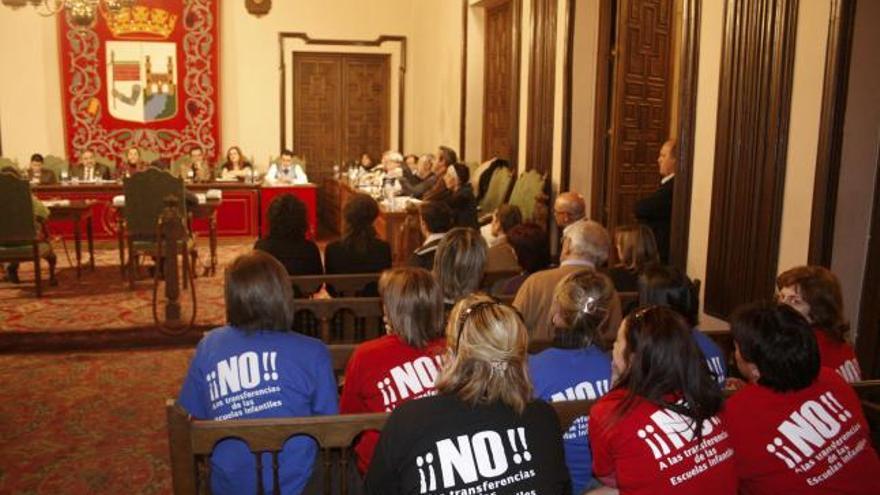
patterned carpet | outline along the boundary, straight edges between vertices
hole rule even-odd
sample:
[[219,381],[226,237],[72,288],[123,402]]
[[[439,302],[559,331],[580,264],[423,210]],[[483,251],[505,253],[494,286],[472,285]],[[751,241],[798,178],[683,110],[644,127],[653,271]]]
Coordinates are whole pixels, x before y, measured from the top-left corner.
[[0,494],[158,494],[171,493],[170,471],[164,407],[165,399],[177,396],[193,350],[166,350],[162,351],[141,351],[0,356],[0,375],[4,376],[0,404],[0,488]]

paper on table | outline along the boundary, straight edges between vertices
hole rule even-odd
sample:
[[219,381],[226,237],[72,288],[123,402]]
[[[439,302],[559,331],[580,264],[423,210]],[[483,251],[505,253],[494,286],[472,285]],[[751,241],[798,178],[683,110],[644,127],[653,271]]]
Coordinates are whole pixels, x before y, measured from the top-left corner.
[[121,207],[125,206],[125,196],[123,195],[118,195],[113,197],[112,204],[117,207]]

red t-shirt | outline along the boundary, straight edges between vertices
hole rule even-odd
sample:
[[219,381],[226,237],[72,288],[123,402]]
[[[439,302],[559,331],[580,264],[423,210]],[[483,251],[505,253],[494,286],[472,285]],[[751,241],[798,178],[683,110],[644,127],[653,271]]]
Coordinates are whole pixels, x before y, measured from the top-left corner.
[[732,447],[723,421],[716,416],[704,422],[702,428],[702,440],[698,441],[693,432],[692,421],[668,409],[662,409],[642,399],[622,418],[615,418],[615,410],[626,395],[626,390],[617,389],[604,396],[590,410],[590,443],[592,448],[594,476],[600,479],[612,477],[616,479],[617,487],[622,495],[633,494],[657,495],[662,494],[736,494],[736,481]]
[[830,369],[822,368],[816,381],[805,389],[794,392],[779,393],[760,385],[750,383],[727,400],[723,417],[731,436],[736,454],[735,462],[740,482],[741,494],[825,494],[829,493],[866,494],[880,494],[880,462],[871,444],[870,432],[856,394],[839,376]]
[[846,342],[841,342],[833,339],[823,330],[819,328],[814,328],[814,333],[816,337],[819,349],[821,365],[832,369],[842,376],[847,382],[852,383],[861,380],[861,373],[859,365],[852,346]]
[[[413,348],[397,336],[387,335],[361,344],[356,350],[348,362],[345,374],[345,381],[340,400],[340,414],[390,412],[403,402],[435,394],[434,382],[442,364],[446,341],[443,337],[432,341],[423,349]],[[360,471],[365,472],[368,467],[379,436],[378,432],[369,431],[364,433],[355,447]]]

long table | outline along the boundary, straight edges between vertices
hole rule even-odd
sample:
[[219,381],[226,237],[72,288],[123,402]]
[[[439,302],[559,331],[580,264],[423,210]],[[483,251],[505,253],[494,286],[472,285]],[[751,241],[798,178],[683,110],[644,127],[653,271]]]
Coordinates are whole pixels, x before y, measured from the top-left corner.
[[[281,194],[289,193],[300,199],[306,206],[308,214],[309,231],[314,239],[317,226],[317,188],[314,184],[274,187],[253,184],[216,182],[201,184],[187,184],[187,190],[196,193],[203,193],[210,189],[220,189],[223,194],[223,200],[217,210],[217,235],[221,237],[243,236],[248,237],[256,237],[268,231],[268,218],[266,214],[270,200]],[[115,239],[117,234],[116,210],[111,206],[113,197],[123,194],[122,185],[117,183],[89,184],[74,184],[33,186],[33,191],[38,198],[43,199],[93,200],[92,212],[93,220],[93,234],[95,239]],[[73,225],[66,223],[51,223],[52,234],[71,239],[75,236]],[[200,234],[209,234],[209,221],[205,219],[195,219],[193,229]]]

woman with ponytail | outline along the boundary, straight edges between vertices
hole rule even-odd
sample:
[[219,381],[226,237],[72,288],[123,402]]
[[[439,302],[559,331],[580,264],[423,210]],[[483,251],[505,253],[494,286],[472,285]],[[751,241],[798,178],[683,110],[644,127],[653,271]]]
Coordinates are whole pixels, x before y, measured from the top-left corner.
[[452,310],[446,330],[447,346],[451,355],[436,381],[437,396],[403,403],[393,411],[383,430],[365,481],[367,493],[387,495],[418,493],[422,495],[459,492],[510,494],[522,493],[569,494],[571,488],[565,464],[559,421],[553,409],[543,401],[533,401],[526,361],[528,338],[525,326],[515,310],[483,294],[472,294],[459,301]]

